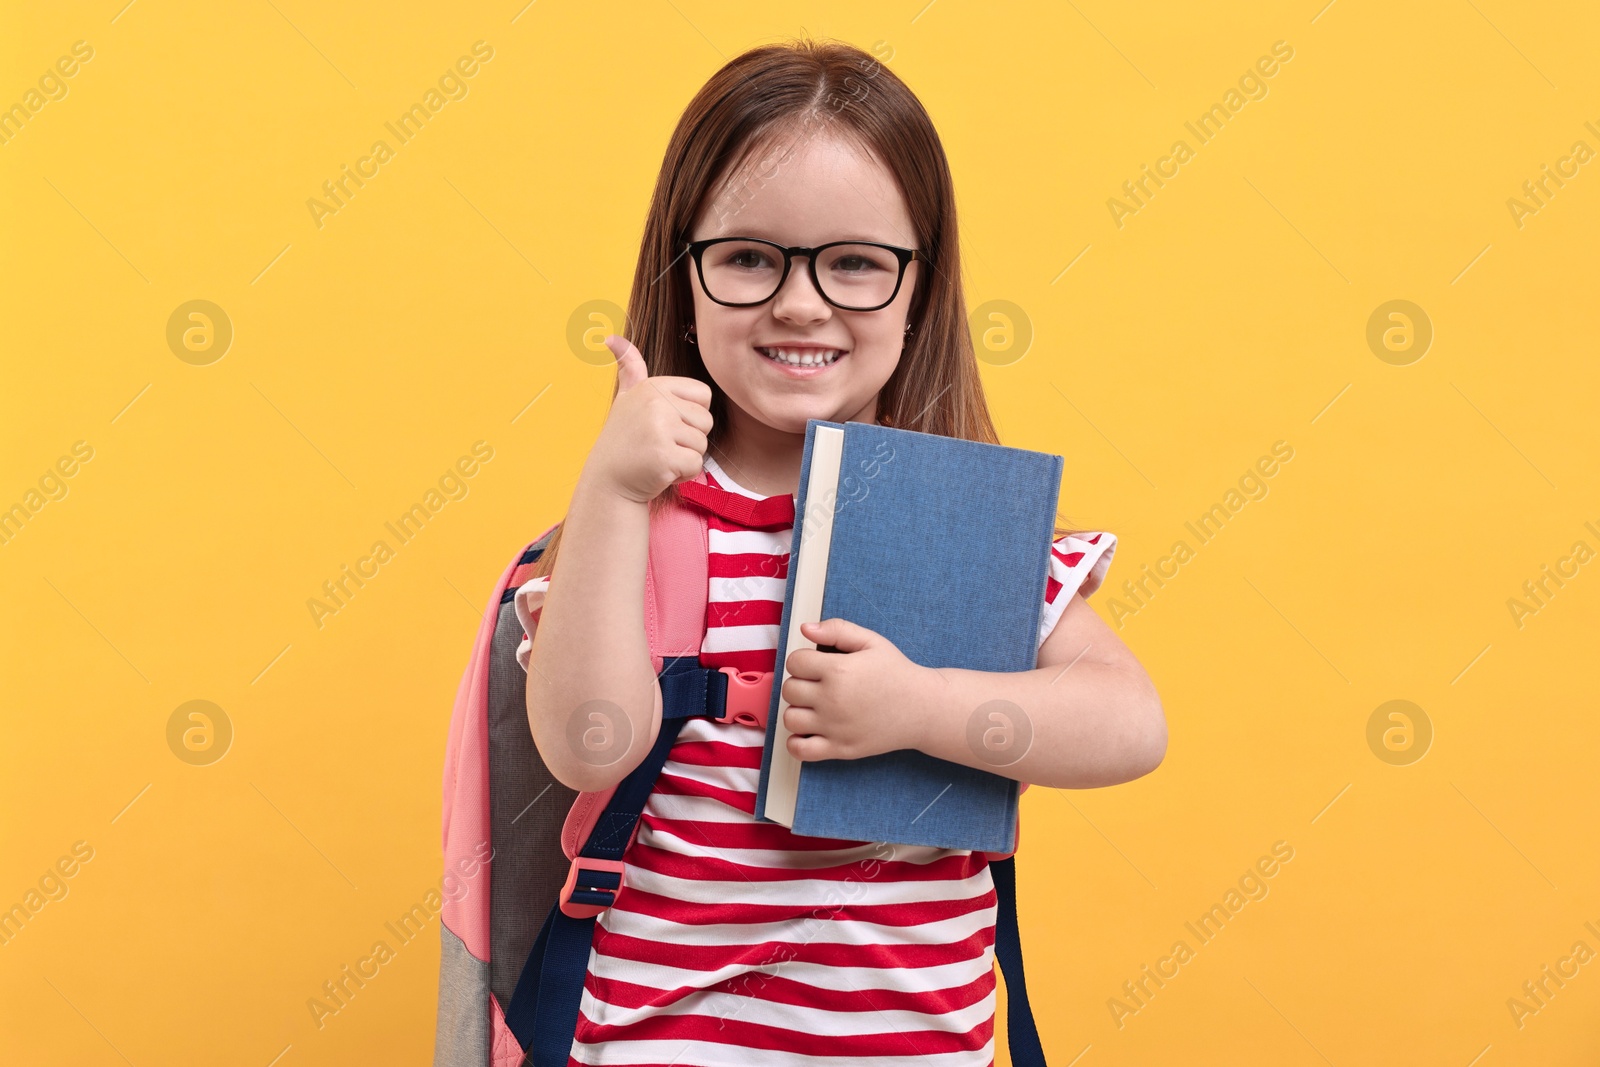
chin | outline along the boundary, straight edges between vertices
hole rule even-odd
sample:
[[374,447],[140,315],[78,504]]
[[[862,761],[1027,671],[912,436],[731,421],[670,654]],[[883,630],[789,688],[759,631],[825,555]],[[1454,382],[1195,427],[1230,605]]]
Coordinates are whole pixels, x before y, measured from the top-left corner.
[[836,421],[831,415],[824,412],[798,413],[793,411],[761,417],[761,421],[770,427],[781,432],[801,436],[805,435],[808,419],[817,419],[828,421]]
[[847,403],[807,403],[803,405],[795,405],[773,414],[774,422],[768,422],[768,427],[795,422],[794,434],[805,434],[806,419],[821,419],[825,422],[847,422],[857,418],[867,406],[867,400],[853,400]]

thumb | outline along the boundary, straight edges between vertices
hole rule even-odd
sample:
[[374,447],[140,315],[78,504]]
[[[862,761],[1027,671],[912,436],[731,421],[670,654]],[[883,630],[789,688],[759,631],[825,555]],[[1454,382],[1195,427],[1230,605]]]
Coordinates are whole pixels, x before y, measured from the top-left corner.
[[642,355],[636,347],[626,338],[619,335],[607,335],[604,341],[615,357],[618,371],[618,389],[619,393],[630,389],[648,377],[648,371]]
[[830,646],[841,652],[852,652],[861,650],[871,645],[879,636],[873,631],[848,620],[836,617],[816,622],[808,622],[801,624],[802,633],[819,646]]

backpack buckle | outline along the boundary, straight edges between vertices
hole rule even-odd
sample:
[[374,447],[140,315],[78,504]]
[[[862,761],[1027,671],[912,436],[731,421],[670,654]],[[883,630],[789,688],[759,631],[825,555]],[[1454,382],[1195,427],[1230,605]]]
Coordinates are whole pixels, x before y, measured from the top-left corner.
[[773,672],[740,671],[730,665],[717,669],[728,678],[724,714],[713,720],[719,723],[734,723],[761,728],[766,727],[770,703]]
[[611,906],[620,887],[624,861],[578,856],[573,859],[558,898],[561,911],[573,919],[586,919],[597,915]]

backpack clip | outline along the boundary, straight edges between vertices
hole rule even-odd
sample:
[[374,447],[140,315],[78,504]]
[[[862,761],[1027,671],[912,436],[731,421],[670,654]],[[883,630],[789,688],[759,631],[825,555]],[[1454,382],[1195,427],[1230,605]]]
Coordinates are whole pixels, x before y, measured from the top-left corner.
[[740,671],[730,665],[717,669],[728,678],[724,714],[712,721],[720,723],[736,723],[765,729],[770,703],[773,672]]
[[620,887],[624,861],[585,857],[580,855],[572,859],[568,874],[558,897],[560,910],[569,917],[576,919],[586,919],[597,915],[611,906]]

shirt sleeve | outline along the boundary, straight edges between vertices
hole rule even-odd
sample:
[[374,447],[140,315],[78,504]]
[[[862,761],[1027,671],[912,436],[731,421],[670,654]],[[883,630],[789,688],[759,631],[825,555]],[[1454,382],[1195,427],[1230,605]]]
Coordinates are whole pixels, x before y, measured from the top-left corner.
[[1102,531],[1063,535],[1052,543],[1039,635],[1039,646],[1044,643],[1075,593],[1080,593],[1086,598],[1101,586],[1115,552],[1117,540],[1114,534]]
[[516,658],[520,667],[527,673],[531,656],[531,637],[542,610],[543,602],[549,586],[549,575],[532,578],[519,587],[514,594],[514,610],[524,629],[524,635],[516,651]]

